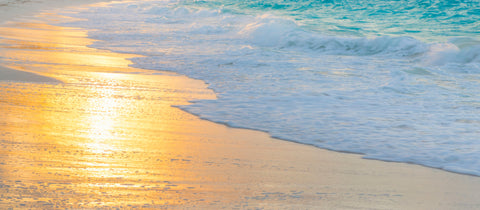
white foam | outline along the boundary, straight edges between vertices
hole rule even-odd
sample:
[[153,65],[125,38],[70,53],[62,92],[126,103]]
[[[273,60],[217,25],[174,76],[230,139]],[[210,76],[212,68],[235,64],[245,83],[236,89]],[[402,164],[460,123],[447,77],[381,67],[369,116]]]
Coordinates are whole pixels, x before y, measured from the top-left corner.
[[431,45],[431,46],[425,58],[425,62],[435,65],[444,65],[450,63],[458,63],[462,64],[475,63],[480,63],[480,41],[470,38],[463,37],[452,39],[445,43],[438,43]]
[[133,60],[136,67],[173,71],[206,81],[218,94],[218,100],[197,102],[182,108],[204,118],[234,126],[268,131],[272,136],[335,150],[363,153],[367,158],[414,163],[465,173],[480,175],[480,149],[478,124],[480,120],[478,87],[480,79],[478,61],[478,48],[474,39],[454,39],[444,43],[426,43],[412,37],[393,36],[365,37],[337,37],[307,30],[292,20],[266,14],[255,16],[233,14],[218,10],[199,9],[180,5],[173,1],[150,1],[139,3],[118,3],[111,7],[97,8],[80,12],[80,16],[91,20],[71,24],[96,29],[89,35],[103,41],[95,43],[93,47],[147,55]]

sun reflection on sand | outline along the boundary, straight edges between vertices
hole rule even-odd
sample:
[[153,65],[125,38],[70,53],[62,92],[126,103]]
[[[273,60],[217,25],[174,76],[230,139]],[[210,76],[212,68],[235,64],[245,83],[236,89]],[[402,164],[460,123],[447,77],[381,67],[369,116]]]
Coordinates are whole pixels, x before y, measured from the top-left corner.
[[94,114],[88,116],[84,121],[89,122],[89,129],[85,132],[88,134],[87,138],[92,139],[92,145],[102,145],[102,150],[105,149],[106,144],[101,144],[101,142],[107,141],[112,139],[116,139],[114,131],[114,126],[119,113],[119,108],[127,108],[122,106],[119,101],[113,98],[114,92],[111,88],[103,88],[102,89],[98,89],[98,93],[96,93],[96,97],[89,98],[87,107],[86,112]]
[[[135,205],[153,205],[152,203],[180,203],[178,196],[174,196],[170,191],[181,186],[172,183],[180,177],[181,169],[190,161],[172,154],[189,146],[176,143],[172,140],[178,138],[178,134],[186,131],[177,125],[181,119],[189,115],[179,114],[180,110],[170,107],[174,104],[187,104],[190,99],[214,99],[215,95],[201,82],[173,74],[130,68],[128,58],[134,56],[97,50],[85,47],[93,41],[86,38],[86,31],[73,28],[66,28],[41,24],[18,23],[7,27],[0,27],[1,44],[0,55],[11,68],[57,78],[64,84],[0,83],[0,123],[3,129],[0,133],[2,143],[0,173],[0,192],[6,196],[23,195],[38,201],[29,203],[26,207],[52,206],[64,208],[81,206],[85,207]],[[33,190],[27,194],[19,192],[24,187],[17,184],[28,186]],[[68,195],[67,202],[54,198]],[[8,184],[8,191],[1,187],[3,182]],[[90,199],[101,196],[103,199]],[[162,200],[157,199],[162,194]]]
[[[408,207],[426,209],[436,209],[439,200],[452,204],[466,203],[478,206],[478,179],[473,181],[463,177],[418,167],[374,161],[360,160],[359,156],[336,153],[269,138],[267,133],[231,128],[203,120],[171,106],[189,104],[191,100],[216,99],[215,95],[205,83],[172,73],[130,68],[128,59],[136,55],[119,54],[86,47],[94,41],[88,39],[85,30],[46,25],[37,23],[14,23],[0,28],[0,58],[8,67],[55,78],[64,83],[37,83],[0,80],[0,209],[178,209],[239,209],[272,208],[305,209],[321,207],[327,209],[346,208],[370,208],[374,202],[380,208]],[[349,72],[341,69],[340,74]]]
[[20,60],[39,63],[77,65],[103,67],[126,68],[131,62],[127,58],[140,55],[120,54],[98,50],[86,47],[88,45],[92,44],[93,40],[87,38],[87,34],[85,30],[55,26],[51,26],[46,24],[36,23],[12,23],[7,27],[0,27],[0,43],[4,45],[2,48],[9,49],[8,51],[4,50],[0,51],[0,56],[7,60],[16,61]]

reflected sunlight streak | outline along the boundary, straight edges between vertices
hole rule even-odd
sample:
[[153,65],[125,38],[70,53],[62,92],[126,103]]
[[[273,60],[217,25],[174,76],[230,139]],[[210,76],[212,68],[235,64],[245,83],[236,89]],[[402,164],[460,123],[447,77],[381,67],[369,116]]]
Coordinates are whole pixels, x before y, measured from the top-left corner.
[[[46,25],[14,24],[12,29],[0,26],[0,55],[10,68],[34,73],[55,78],[65,83],[59,84],[44,84],[5,82],[0,90],[0,115],[4,115],[2,138],[11,140],[3,142],[0,151],[4,154],[0,167],[0,192],[11,197],[21,193],[11,189],[7,191],[1,189],[3,183],[13,183],[8,186],[27,183],[35,187],[35,192],[27,195],[33,197],[44,192],[55,194],[43,196],[39,201],[47,203],[59,197],[58,193],[71,194],[69,198],[77,200],[62,204],[67,209],[72,202],[78,204],[109,192],[111,197],[106,197],[100,202],[89,202],[81,206],[90,207],[144,203],[138,197],[158,200],[159,193],[170,196],[158,202],[185,202],[168,191],[181,187],[169,183],[181,179],[186,175],[182,169],[192,163],[190,155],[179,159],[192,145],[178,142],[178,138],[188,138],[188,132],[198,130],[206,133],[204,128],[193,128],[187,131],[184,125],[191,122],[194,117],[170,106],[185,104],[190,100],[201,99],[216,99],[215,94],[201,81],[194,80],[171,73],[130,68],[131,61],[126,59],[134,56],[98,50],[86,47],[92,40],[86,38],[86,31]],[[26,177],[23,183],[17,182],[19,177]],[[25,207],[36,207],[35,202]],[[152,191],[138,191],[147,188]],[[37,27],[32,30],[24,27]],[[196,178],[201,176],[190,175]]]

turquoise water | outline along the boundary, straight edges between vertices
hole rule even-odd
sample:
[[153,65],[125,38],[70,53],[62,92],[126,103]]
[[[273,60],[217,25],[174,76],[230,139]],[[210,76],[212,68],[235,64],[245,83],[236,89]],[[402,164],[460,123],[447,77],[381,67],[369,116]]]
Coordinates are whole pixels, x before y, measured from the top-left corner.
[[475,1],[236,1],[221,0],[202,1],[138,1],[114,3],[107,7],[100,7],[65,14],[86,19],[68,25],[92,29],[89,36],[99,40],[92,47],[122,52],[140,54],[144,56],[132,59],[134,67],[172,71],[205,81],[218,95],[218,100],[202,100],[181,108],[207,119],[232,126],[266,131],[274,137],[338,151],[361,153],[367,158],[418,164],[466,174],[480,175],[480,74],[479,3]]
[[460,36],[478,36],[480,32],[480,10],[478,1],[426,0],[395,0],[391,1],[379,0],[364,1],[358,0],[328,0],[324,1],[314,0],[303,0],[299,1],[281,0],[253,1],[212,0],[210,1],[182,1],[182,4],[213,9],[220,8],[228,12],[253,15],[266,12],[293,19],[307,30],[313,30],[330,35],[359,36],[378,36],[391,35],[412,36],[424,40],[444,40],[449,37]]

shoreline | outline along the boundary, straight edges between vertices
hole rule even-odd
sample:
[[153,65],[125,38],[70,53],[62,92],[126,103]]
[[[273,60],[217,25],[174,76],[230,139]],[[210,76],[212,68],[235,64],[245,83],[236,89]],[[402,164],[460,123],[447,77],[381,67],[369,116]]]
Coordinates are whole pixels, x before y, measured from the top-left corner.
[[[20,21],[23,19],[34,19],[34,17],[43,11],[50,10],[56,8],[60,8],[84,5],[85,6],[97,3],[114,1],[112,0],[94,0],[74,1],[52,0],[41,0],[37,1],[27,0],[23,1],[17,0],[0,0],[0,10],[2,11],[0,14],[0,26],[12,21]],[[34,82],[37,83],[62,83],[59,80],[41,75],[40,74],[16,69],[12,69],[0,62],[0,81]]]
[[365,160],[374,161],[378,161],[387,163],[391,163],[404,164],[423,167],[435,170],[443,171],[443,172],[456,174],[480,178],[480,176],[475,174],[466,172],[464,173],[449,170],[442,168],[425,165],[418,163],[410,162],[394,161],[371,158],[364,157],[365,155],[364,153],[360,153],[348,151],[330,149],[317,146],[313,144],[309,144],[293,140],[285,139],[273,136],[267,131],[245,127],[232,126],[227,123],[221,122],[217,122],[197,115],[193,113],[188,110],[178,106],[172,106],[178,108],[183,111],[196,116],[200,118],[199,119],[226,126],[227,127],[235,129],[241,129],[254,131],[268,134],[270,138],[275,139],[281,141],[293,143],[305,146],[311,147],[330,152],[334,152],[339,153],[350,155],[356,155]]
[[[480,179],[475,176],[454,173],[412,164],[363,159],[361,155],[332,151],[308,145],[270,137],[266,132],[237,128],[201,119],[177,107],[195,99],[212,99],[216,97],[204,82],[173,73],[130,68],[124,54],[101,52],[112,61],[110,66],[95,62],[93,54],[99,54],[93,49],[72,53],[66,48],[41,50],[36,54],[21,54],[31,50],[23,46],[18,46],[14,50],[2,48],[0,55],[12,55],[12,59],[26,58],[28,62],[16,62],[16,67],[61,80],[63,84],[35,84],[0,81],[1,100],[9,103],[0,103],[0,126],[0,164],[0,207],[35,208],[44,207],[67,208],[129,207],[150,208],[263,208],[272,209],[294,208],[349,209],[434,209],[469,209],[480,208]],[[51,64],[34,63],[37,57],[47,55],[53,59]],[[87,42],[88,38],[78,38],[78,47]],[[43,39],[31,46],[49,42]],[[57,33],[56,28],[44,30]],[[80,64],[89,60],[88,67]],[[85,59],[75,63],[79,57]]]

